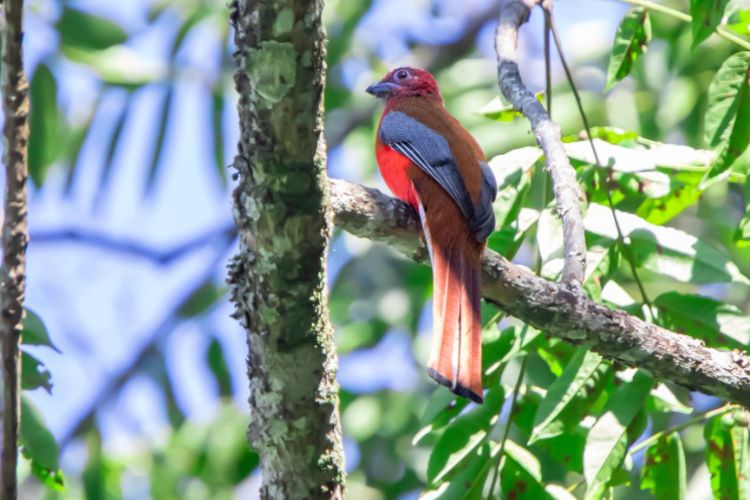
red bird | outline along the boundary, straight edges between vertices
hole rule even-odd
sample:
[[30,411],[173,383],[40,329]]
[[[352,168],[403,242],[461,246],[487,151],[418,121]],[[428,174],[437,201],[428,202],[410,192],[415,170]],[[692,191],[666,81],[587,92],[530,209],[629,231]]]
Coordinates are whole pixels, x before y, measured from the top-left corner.
[[395,196],[411,205],[419,215],[433,268],[433,339],[427,372],[435,380],[457,394],[479,403],[483,401],[481,350],[480,286],[482,252],[495,224],[492,204],[496,196],[496,181],[478,143],[445,108],[435,78],[425,70],[403,67],[390,72],[380,81],[367,88],[367,92],[385,100],[385,107],[378,127],[375,150],[380,171],[386,183]]

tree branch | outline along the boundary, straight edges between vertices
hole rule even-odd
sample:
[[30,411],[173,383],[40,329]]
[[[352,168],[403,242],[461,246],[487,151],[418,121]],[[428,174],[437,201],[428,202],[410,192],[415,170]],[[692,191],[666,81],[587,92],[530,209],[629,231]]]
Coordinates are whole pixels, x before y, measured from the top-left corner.
[[[623,312],[596,303],[584,294],[581,288],[572,283],[553,283],[535,275],[527,269],[512,263],[493,251],[486,250],[483,259],[483,298],[529,325],[574,344],[584,346],[610,359],[647,370],[655,376],[750,408],[750,356],[738,350],[731,351],[708,348],[698,339],[666,330]],[[396,247],[415,260],[428,263],[427,254],[419,237],[419,221],[412,209],[405,204],[376,190],[339,180],[331,180],[331,198],[337,226],[357,236],[380,241]]]
[[547,169],[552,179],[558,214],[562,220],[564,239],[564,264],[561,281],[582,284],[585,273],[585,237],[582,217],[579,204],[582,198],[575,171],[571,166],[562,144],[560,127],[550,119],[549,115],[542,105],[525,86],[521,79],[517,62],[517,51],[518,27],[528,20],[531,6],[536,4],[536,0],[501,0],[499,23],[496,31],[495,46],[497,53],[498,76],[500,89],[505,98],[528,118],[537,141],[545,153]]
[[22,55],[23,23],[23,0],[7,0],[3,6],[2,67],[0,78],[2,88],[5,123],[3,127],[5,179],[4,217],[2,231],[3,259],[0,299],[2,310],[0,317],[0,333],[2,341],[3,391],[2,494],[2,498],[12,499],[17,497],[16,469],[20,412],[20,367],[19,344],[22,326],[25,285],[25,255],[28,237],[27,218],[27,149],[29,129],[27,119],[29,111],[28,84],[23,68]]

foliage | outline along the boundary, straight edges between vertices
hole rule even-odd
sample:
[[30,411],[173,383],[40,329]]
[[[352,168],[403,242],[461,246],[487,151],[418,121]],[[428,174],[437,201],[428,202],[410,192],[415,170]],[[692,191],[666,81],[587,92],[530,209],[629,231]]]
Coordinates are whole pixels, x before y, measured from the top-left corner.
[[[429,327],[431,269],[403,259],[389,249],[336,232],[331,251],[330,307],[341,364],[341,414],[346,441],[349,495],[353,498],[396,498],[421,492],[426,498],[692,498],[695,483],[719,497],[744,498],[747,493],[747,414],[622,366],[531,329],[483,304],[484,383],[488,389],[483,406],[472,405],[430,382],[424,373]],[[750,186],[748,52],[714,33],[721,29],[747,41],[749,12],[726,2],[683,1],[681,19],[657,9],[635,8],[624,14],[610,47],[575,61],[596,83],[583,86],[583,101],[603,168],[597,167],[567,85],[552,86],[553,118],[563,126],[566,150],[586,196],[587,292],[597,300],[722,348],[747,349],[750,338]],[[110,388],[68,435],[54,437],[31,400],[59,394],[44,363],[72,344],[65,329],[53,330],[54,345],[38,315],[28,311],[23,339],[24,403],[23,450],[29,462],[22,476],[28,486],[47,485],[49,496],[191,498],[242,496],[257,477],[259,457],[245,447],[246,416],[228,398],[244,399],[245,372],[233,372],[232,353],[221,340],[217,317],[225,318],[224,260],[234,234],[222,239],[212,232],[208,244],[183,251],[209,267],[203,274],[192,269],[155,332],[122,371],[112,369]],[[170,153],[192,140],[178,135],[178,113],[196,98],[204,111],[200,133],[209,153],[201,171],[221,190],[222,211],[228,211],[231,183],[225,167],[231,156],[224,143],[237,119],[231,86],[232,52],[225,3],[198,0],[156,1],[137,27],[60,1],[51,14],[31,14],[56,33],[53,49],[38,58],[31,75],[30,169],[37,196],[57,196],[106,218],[98,203],[123,191],[118,157],[138,154],[138,201],[149,210],[182,189],[161,183]],[[542,155],[522,118],[498,99],[493,60],[469,57],[483,22],[464,41],[426,40],[416,27],[400,32],[417,62],[434,70],[449,109],[483,144],[500,186],[495,208],[497,224],[488,246],[554,280],[561,270],[561,231],[552,203]],[[331,0],[326,5],[329,69],[325,100],[331,175],[376,184],[372,142],[378,114],[359,81],[378,78],[388,64],[376,57],[383,48],[366,34],[380,3]],[[166,423],[153,435],[137,427],[125,452],[107,438],[119,396],[144,381],[159,398]],[[193,422],[183,392],[199,391],[176,375],[169,354],[183,343],[176,335],[187,329],[199,330],[201,342],[192,370],[208,380],[217,409],[204,422]],[[209,32],[216,38],[215,74],[206,75],[182,56]],[[66,101],[65,85],[71,73],[83,72],[97,83],[81,107]],[[165,38],[163,59],[147,57],[139,48],[140,38],[155,33]],[[70,466],[57,455],[72,442],[86,462]],[[133,149],[131,139],[142,123],[153,125],[149,139]],[[610,196],[625,238],[619,239],[609,205]],[[180,89],[198,79],[200,90],[187,96]],[[432,23],[437,15],[427,9],[419,14]],[[646,292],[639,291],[629,258]],[[94,186],[91,200],[82,186]]]

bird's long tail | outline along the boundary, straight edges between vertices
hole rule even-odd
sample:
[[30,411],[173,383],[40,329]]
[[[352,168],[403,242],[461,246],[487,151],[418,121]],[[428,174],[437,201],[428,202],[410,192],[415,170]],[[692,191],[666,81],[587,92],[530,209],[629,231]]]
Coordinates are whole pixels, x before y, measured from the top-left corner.
[[453,240],[452,244],[443,246],[436,242],[430,245],[433,268],[433,336],[431,353],[427,364],[429,375],[439,383],[446,386],[454,393],[479,403],[483,401],[481,347],[480,282],[480,265],[481,247],[470,241]]

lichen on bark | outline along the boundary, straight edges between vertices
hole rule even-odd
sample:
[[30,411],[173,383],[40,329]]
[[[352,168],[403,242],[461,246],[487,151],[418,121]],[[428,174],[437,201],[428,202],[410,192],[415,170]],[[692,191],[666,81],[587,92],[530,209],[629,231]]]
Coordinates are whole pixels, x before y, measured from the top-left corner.
[[260,495],[265,498],[338,498],[343,494],[344,468],[338,409],[337,362],[328,315],[325,266],[332,221],[325,170],[325,146],[322,132],[323,114],[322,101],[325,72],[324,34],[321,23],[322,1],[296,0],[233,1],[230,6],[237,48],[235,82],[239,97],[241,136],[234,164],[240,178],[234,193],[234,217],[240,232],[240,250],[229,264],[229,280],[237,319],[247,331],[251,418],[248,434],[250,445],[261,457],[263,480]]

